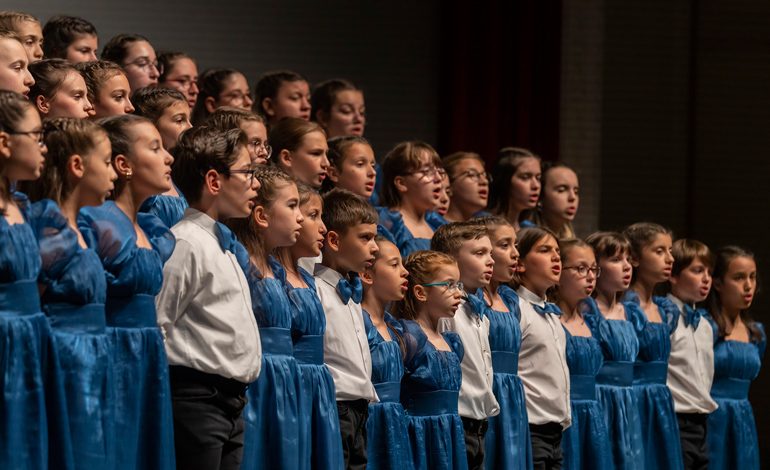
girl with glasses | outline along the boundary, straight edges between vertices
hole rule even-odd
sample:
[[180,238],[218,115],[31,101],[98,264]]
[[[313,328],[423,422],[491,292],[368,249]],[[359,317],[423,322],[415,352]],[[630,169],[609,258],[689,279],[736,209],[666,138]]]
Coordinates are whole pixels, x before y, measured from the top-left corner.
[[198,86],[198,71],[196,62],[189,56],[181,52],[165,52],[158,55],[159,72],[158,83],[160,86],[174,89],[180,92],[184,95],[191,110],[193,109],[196,103],[199,91]]
[[267,130],[262,117],[249,110],[228,106],[217,108],[206,120],[205,125],[214,127],[223,131],[232,129],[239,128],[246,134],[247,140],[247,146],[254,164],[263,165],[267,164],[272,155],[272,147],[268,143]]
[[215,68],[204,71],[199,77],[197,86],[199,90],[195,105],[192,111],[192,125],[200,125],[212,113],[220,107],[227,106],[250,110],[253,103],[247,80],[244,74],[234,69],[224,68]]
[[478,154],[470,152],[457,152],[443,158],[442,163],[449,177],[449,191],[451,195],[448,211],[444,217],[447,221],[456,222],[469,220],[487,207],[491,177],[485,170],[484,162]]
[[124,70],[130,86],[131,93],[141,88],[152,85],[157,85],[159,74],[157,57],[153,47],[147,38],[138,34],[119,34],[109,40],[102,49],[101,59],[119,64]]

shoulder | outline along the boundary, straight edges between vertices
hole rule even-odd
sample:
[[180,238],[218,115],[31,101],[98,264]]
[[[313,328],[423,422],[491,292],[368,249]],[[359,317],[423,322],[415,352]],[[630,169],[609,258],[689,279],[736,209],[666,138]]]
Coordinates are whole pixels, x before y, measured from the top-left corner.
[[45,232],[52,229],[56,231],[64,230],[68,225],[68,221],[61,212],[59,206],[53,201],[49,199],[44,199],[31,204],[29,210],[29,222],[39,239]]
[[663,322],[667,324],[669,328],[669,332],[671,333],[675,331],[677,327],[681,313],[679,309],[673,301],[666,297],[658,296],[653,297],[653,301],[658,307],[662,317]]
[[426,222],[429,224],[434,231],[440,227],[448,223],[446,219],[438,213],[434,211],[428,211],[425,215]]
[[149,238],[152,245],[164,261],[168,259],[174,250],[176,240],[172,232],[160,218],[152,214],[142,213],[137,214],[137,222]]
[[456,333],[449,331],[442,333],[445,340],[449,345],[452,350],[458,357],[462,361],[464,354],[464,347],[460,336]]

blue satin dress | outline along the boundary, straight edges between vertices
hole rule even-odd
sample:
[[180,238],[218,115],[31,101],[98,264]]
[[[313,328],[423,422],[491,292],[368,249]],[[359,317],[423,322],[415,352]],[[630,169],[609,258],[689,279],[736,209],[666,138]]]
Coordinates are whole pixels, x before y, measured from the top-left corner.
[[301,376],[299,408],[300,423],[299,434],[300,469],[341,469],[344,465],[341,437],[335,394],[334,382],[328,369],[324,363],[323,340],[326,324],[326,317],[316,291],[314,279],[310,274],[300,268],[300,273],[308,288],[294,288],[287,281],[286,286],[292,309],[292,338],[294,346],[294,355],[298,363]]
[[407,413],[407,422],[414,469],[421,470],[467,469],[467,457],[462,422],[457,410],[462,375],[460,363],[464,354],[464,349],[458,334],[444,331],[443,336],[452,351],[442,351],[435,348],[417,323],[409,320],[400,321],[404,332],[405,356],[405,373],[402,383],[401,399]]
[[263,355],[263,363],[259,377],[247,390],[248,402],[244,410],[245,430],[244,454],[241,468],[245,470],[271,468],[296,469],[300,467],[299,443],[299,429],[300,423],[299,407],[301,376],[299,366],[294,356],[291,334],[292,310],[285,286],[286,281],[284,268],[270,255],[268,263],[274,277],[262,277],[254,266],[250,265],[245,273],[250,288],[253,310],[259,329]]
[[521,345],[520,314],[518,296],[514,290],[507,286],[499,286],[498,291],[509,311],[495,311],[481,299],[485,314],[490,320],[489,344],[492,352],[493,370],[493,392],[500,406],[500,414],[489,418],[485,444],[485,467],[490,470],[502,468],[509,469],[531,469],[533,464],[525,394],[522,382],[517,374],[519,349]]
[[369,415],[367,421],[367,468],[371,470],[384,469],[403,470],[411,466],[411,451],[407,434],[407,425],[405,413],[400,401],[400,387],[404,371],[402,347],[400,342],[404,336],[401,326],[389,313],[385,312],[385,320],[392,340],[385,340],[374,326],[368,313],[364,309],[363,318],[372,360],[372,380],[380,402],[369,404]]
[[[41,260],[34,231],[29,223],[9,224],[4,215],[0,215],[0,467],[6,469],[24,468],[41,469],[60,466],[71,469],[72,463],[66,422],[62,420],[62,409],[57,401],[62,392],[57,356],[48,320],[41,311],[37,280],[41,270]],[[13,196],[27,223],[29,221],[29,202],[25,195],[16,192]],[[49,450],[49,435],[52,437]],[[61,441],[52,438],[61,436]]]
[[662,320],[661,324],[650,322],[638,304],[638,298],[630,289],[625,296],[629,321],[633,324],[639,340],[639,352],[634,367],[634,388],[638,403],[645,457],[645,468],[650,469],[667,469],[678,470],[683,469],[683,461],[678,423],[671,394],[666,383],[669,357],[671,348],[670,336],[678,323],[679,309],[666,297],[654,297],[653,301],[658,307]]
[[567,364],[570,372],[570,382],[572,425],[564,431],[562,445],[564,456],[563,465],[566,470],[579,469],[593,470],[613,469],[611,445],[603,411],[599,402],[596,387],[596,376],[603,364],[603,354],[598,340],[592,336],[573,336],[565,327]]
[[[633,324],[627,320],[607,320],[603,316],[592,298],[586,298],[580,306],[586,322],[601,347],[604,361],[596,377],[597,390],[600,404],[603,411],[612,449],[612,463],[616,469],[636,470],[645,468],[641,424],[637,397],[633,389],[633,366],[639,351],[639,342]],[[628,319],[628,307],[624,305]]]
[[183,218],[184,212],[188,207],[188,203],[184,196],[177,190],[180,196],[155,195],[148,198],[140,207],[139,212],[151,214],[157,216],[169,229],[177,223]]
[[710,394],[720,407],[709,415],[708,426],[709,468],[715,470],[754,470],[760,468],[759,447],[755,418],[748,398],[749,386],[759,373],[766,347],[767,339],[763,325],[755,322],[760,331],[760,336],[747,343],[718,337],[718,327],[711,317],[707,316],[712,325],[715,334],[714,353],[714,378]]
[[[379,215],[379,219],[378,232],[386,237],[398,247],[401,254],[404,258],[414,251],[430,249],[430,238],[415,238],[404,223],[402,214],[397,211],[382,207],[377,208]],[[434,231],[439,227],[447,223],[445,219],[436,213],[432,212],[427,212],[425,218],[428,223]]]
[[151,249],[137,247],[134,224],[111,200],[100,206],[81,209],[78,226],[88,245],[96,251],[102,262],[107,282],[107,331],[112,343],[112,357],[115,379],[115,431],[118,441],[115,469],[175,469],[173,426],[168,366],[161,330],[157,326],[154,298],[160,290],[163,278],[163,265],[173,252],[175,240],[168,228],[156,216],[141,213],[137,214],[137,221],[152,245]]
[[68,424],[68,437],[59,436],[51,437],[71,447],[66,451],[72,455],[74,468],[84,469],[111,468],[115,467],[114,402],[114,392],[110,340],[106,333],[106,318],[105,314],[106,284],[103,267],[95,250],[81,248],[76,234],[53,200],[43,200],[32,205],[30,219],[39,243],[42,262],[40,282],[45,288],[41,301],[52,328],[54,346],[59,358],[59,374],[62,380],[61,398],[66,404],[63,418]]

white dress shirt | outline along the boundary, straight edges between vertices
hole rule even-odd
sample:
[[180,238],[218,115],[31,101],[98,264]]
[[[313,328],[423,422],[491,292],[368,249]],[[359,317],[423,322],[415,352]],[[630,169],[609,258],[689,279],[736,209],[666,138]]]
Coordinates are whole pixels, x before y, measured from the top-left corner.
[[338,283],[343,277],[340,273],[321,264],[317,264],[314,271],[317,291],[326,316],[326,331],[324,337],[324,360],[331,373],[336,388],[336,401],[365,399],[371,401],[378,401],[374,386],[371,381],[372,365],[369,346],[364,325],[361,306],[350,300],[344,305],[336,289]]
[[492,390],[493,374],[491,349],[489,343],[489,318],[480,316],[472,310],[471,306],[468,302],[463,301],[452,318],[443,318],[439,320],[438,331],[452,331],[458,334],[463,344],[465,353],[461,363],[462,375],[462,381],[459,395],[458,412],[460,416],[479,420],[483,420],[498,414],[500,410],[499,405]]
[[522,341],[519,356],[519,365],[518,374],[524,385],[529,424],[539,425],[550,423],[561,423],[563,430],[571,425],[570,390],[569,371],[566,360],[566,335],[558,316],[550,313],[540,314],[535,311],[532,304],[544,307],[546,301],[524,287],[517,289],[520,301]]
[[667,383],[674,400],[674,405],[676,413],[710,413],[717,409],[718,405],[711,397],[710,393],[714,373],[713,328],[706,318],[701,318],[696,329],[685,325],[684,303],[678,298],[669,293],[668,298],[675,304],[680,311],[677,326],[671,336],[671,349],[667,379]]
[[158,322],[165,336],[165,345],[169,364],[182,366],[246,383],[254,382],[260,372],[262,356],[258,327],[253,313],[249,289],[246,278],[233,253],[221,249],[215,230],[215,221],[205,213],[188,207],[182,220],[170,229],[178,241],[173,253],[164,266],[164,278],[162,288],[156,299]]

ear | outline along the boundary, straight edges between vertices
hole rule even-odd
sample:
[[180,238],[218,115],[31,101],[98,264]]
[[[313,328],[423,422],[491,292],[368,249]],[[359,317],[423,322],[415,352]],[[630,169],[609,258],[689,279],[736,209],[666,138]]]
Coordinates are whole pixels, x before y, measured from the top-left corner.
[[259,228],[264,229],[269,229],[269,219],[264,207],[260,205],[256,205],[252,212],[252,217],[255,222]]
[[213,195],[218,195],[221,190],[221,186],[220,175],[216,170],[211,169],[206,172],[204,176],[204,189]]
[[368,286],[372,286],[374,282],[374,278],[371,269],[366,269],[366,270],[359,274],[362,281],[362,283]]
[[7,132],[0,131],[0,156],[5,159],[9,159],[11,157],[10,140],[10,136]]
[[414,296],[418,301],[423,302],[427,301],[427,292],[424,286],[420,285],[416,285],[412,287],[414,295]]
[[515,272],[520,274],[526,272],[526,266],[522,261],[520,257],[516,267],[516,271]]
[[331,165],[327,167],[327,176],[333,183],[337,184],[339,180],[339,172],[337,168],[333,165]]
[[85,171],[85,166],[83,158],[77,154],[73,154],[69,159],[67,163],[67,169],[70,174],[79,179],[83,178]]
[[216,109],[217,108],[216,103],[216,99],[213,97],[207,97],[204,102],[204,105],[208,113],[213,113]]
[[113,164],[118,177],[122,177],[125,179],[127,175],[133,172],[132,166],[124,154],[119,154],[113,158]]
[[278,156],[278,161],[280,165],[287,169],[291,168],[291,164],[292,158],[291,152],[287,149],[282,149]]
[[629,256],[629,261],[633,268],[638,268],[640,264],[639,259],[633,256]]
[[335,252],[339,251],[340,245],[340,235],[335,231],[329,230],[326,235],[325,246]]
[[321,110],[317,111],[316,116],[317,121],[323,128],[327,128],[329,119],[327,114],[324,110]]
[[35,104],[37,108],[41,114],[46,115],[50,112],[50,102],[42,95],[38,95],[35,99]]
[[405,183],[405,178],[402,176],[398,176],[393,179],[393,184],[397,191],[401,193],[406,193],[408,190]]
[[261,103],[261,108],[265,114],[269,117],[274,117],[276,113],[273,107],[272,100],[272,98],[264,98]]
[[721,293],[723,286],[722,280],[718,278],[713,278],[712,285],[712,289],[721,294]]

